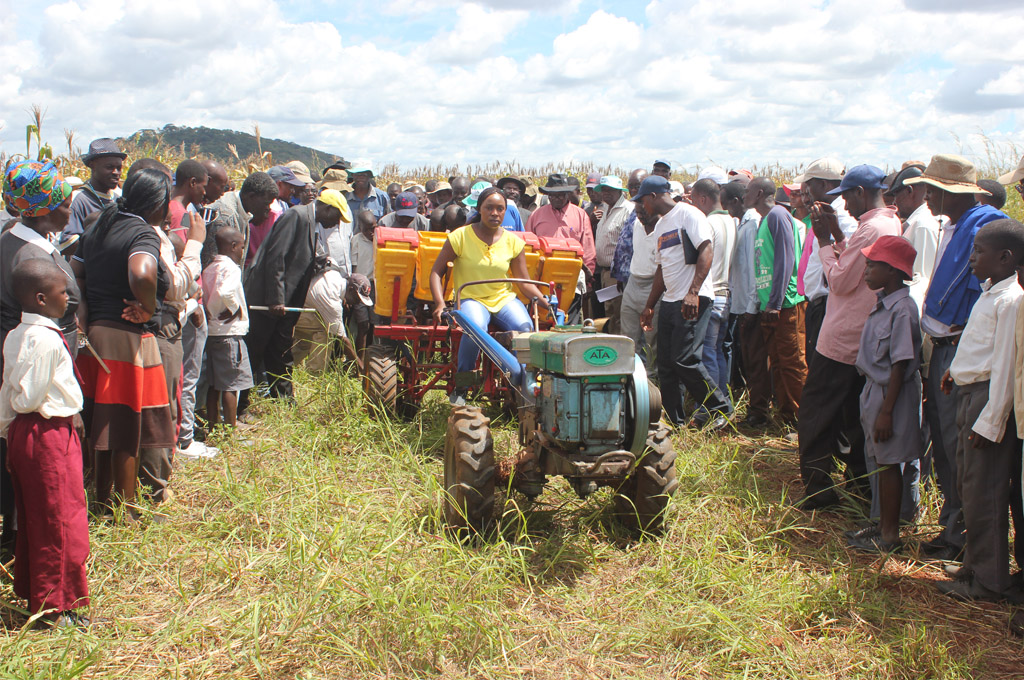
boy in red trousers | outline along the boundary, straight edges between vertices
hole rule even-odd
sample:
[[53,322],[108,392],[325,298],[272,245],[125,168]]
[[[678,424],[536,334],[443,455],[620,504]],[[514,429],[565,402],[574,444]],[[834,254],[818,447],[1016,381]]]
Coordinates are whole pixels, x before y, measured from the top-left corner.
[[89,543],[81,444],[76,427],[84,401],[69,349],[55,320],[63,316],[68,304],[67,275],[50,260],[33,259],[20,262],[13,271],[13,285],[23,310],[21,324],[10,333],[5,344],[3,385],[0,389],[0,433],[8,442],[8,464],[13,482],[18,526],[15,554],[14,594],[27,600],[32,614],[40,613],[59,626],[86,626],[89,620],[73,611],[89,603],[86,572]]

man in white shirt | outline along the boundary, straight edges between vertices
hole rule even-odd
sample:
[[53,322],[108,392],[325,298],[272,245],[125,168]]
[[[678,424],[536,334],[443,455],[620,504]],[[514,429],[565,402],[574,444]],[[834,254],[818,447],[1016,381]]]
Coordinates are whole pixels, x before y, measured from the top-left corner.
[[[633,210],[635,204],[626,197],[624,185],[620,177],[610,175],[602,177],[597,189],[603,202],[602,207],[603,213],[597,225],[595,238],[597,273],[600,288],[617,284],[610,272],[616,247],[625,221]],[[604,303],[605,315],[608,319],[604,331],[615,333],[619,331],[619,324],[621,297],[616,297]]]
[[655,261],[658,266],[641,322],[645,330],[652,327],[653,308],[664,295],[659,314],[658,341],[659,346],[658,369],[664,406],[669,418],[678,425],[685,425],[690,421],[683,407],[684,388],[699,404],[692,420],[695,425],[718,430],[727,426],[731,406],[702,363],[702,350],[715,292],[710,276],[713,257],[711,228],[705,215],[691,204],[674,202],[668,180],[659,176],[651,176],[644,180],[635,199],[645,211],[661,217],[656,230],[657,238]]
[[910,283],[910,295],[918,303],[919,312],[923,311],[924,299],[935,263],[941,229],[940,220],[931,213],[925,201],[926,184],[905,184],[907,179],[922,176],[925,166],[914,164],[904,168],[897,174],[886,193],[892,200],[904,224],[903,237],[913,245],[917,253],[912,272],[913,277]]
[[634,204],[636,219],[632,227],[632,252],[629,269],[629,275],[622,294],[621,317],[621,332],[633,339],[638,354],[645,359],[648,375],[653,379],[656,375],[657,327],[657,315],[660,307],[655,307],[651,330],[645,330],[641,327],[640,318],[653,284],[657,266],[655,259],[656,251],[658,216],[646,213],[639,202]]
[[712,230],[712,241],[713,257],[710,275],[714,292],[714,300],[703,349],[703,364],[728,400],[729,369],[725,349],[725,342],[728,329],[730,300],[729,273],[736,242],[736,226],[733,217],[721,206],[721,186],[715,178],[704,178],[697,181],[691,189],[691,202],[706,215]]

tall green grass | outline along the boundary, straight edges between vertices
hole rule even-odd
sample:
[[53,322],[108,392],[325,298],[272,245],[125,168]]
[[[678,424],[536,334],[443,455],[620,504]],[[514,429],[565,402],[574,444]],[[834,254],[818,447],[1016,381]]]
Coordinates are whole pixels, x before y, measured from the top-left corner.
[[[133,529],[101,522],[92,525],[91,614],[104,622],[85,632],[26,630],[7,581],[0,585],[0,678],[510,678],[996,678],[1023,650],[1002,632],[1007,612],[999,607],[969,607],[949,602],[920,581],[938,571],[909,559],[872,561],[846,553],[838,533],[849,521],[796,513],[780,501],[794,477],[793,452],[779,440],[678,434],[680,489],[671,505],[664,538],[636,540],[611,521],[607,491],[579,501],[562,481],[556,481],[533,507],[513,494],[498,532],[486,541],[462,543],[449,538],[441,525],[441,454],[447,402],[433,396],[411,424],[366,415],[356,381],[333,373],[315,378],[299,373],[296,409],[260,402],[256,429],[213,438],[224,451],[218,459],[179,465],[175,474],[176,501],[164,511],[170,520]],[[496,439],[510,439],[506,425]]]

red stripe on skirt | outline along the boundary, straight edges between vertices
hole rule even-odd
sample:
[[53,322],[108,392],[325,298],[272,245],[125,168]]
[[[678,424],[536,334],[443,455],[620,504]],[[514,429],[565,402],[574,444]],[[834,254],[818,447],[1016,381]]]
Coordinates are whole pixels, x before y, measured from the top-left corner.
[[105,359],[104,362],[110,370],[109,375],[105,372],[94,357],[87,353],[79,354],[77,361],[83,381],[82,387],[84,395],[99,404],[119,404],[127,406],[138,413],[144,408],[167,406],[169,402],[163,366],[159,364],[153,366],[141,367],[128,362]]

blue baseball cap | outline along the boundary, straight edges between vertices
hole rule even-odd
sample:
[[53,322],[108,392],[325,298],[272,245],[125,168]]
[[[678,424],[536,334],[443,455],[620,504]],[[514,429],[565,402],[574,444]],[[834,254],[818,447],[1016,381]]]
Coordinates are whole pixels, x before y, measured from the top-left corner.
[[670,182],[666,178],[652,174],[643,180],[638,191],[632,200],[635,202],[647,195],[654,195],[670,193],[671,189]]
[[867,189],[886,189],[884,181],[886,173],[878,167],[864,164],[853,167],[843,176],[840,186],[828,192],[828,195],[838,195],[850,189],[860,187]]
[[403,217],[415,217],[418,213],[418,199],[415,193],[409,191],[398,193],[395,203],[397,215]]
[[668,168],[671,169],[671,164],[669,161],[662,159],[656,159],[653,164],[654,165],[663,165]]
[[282,165],[271,167],[267,172],[275,182],[283,182],[293,186],[304,187],[306,183],[299,180],[291,169]]

